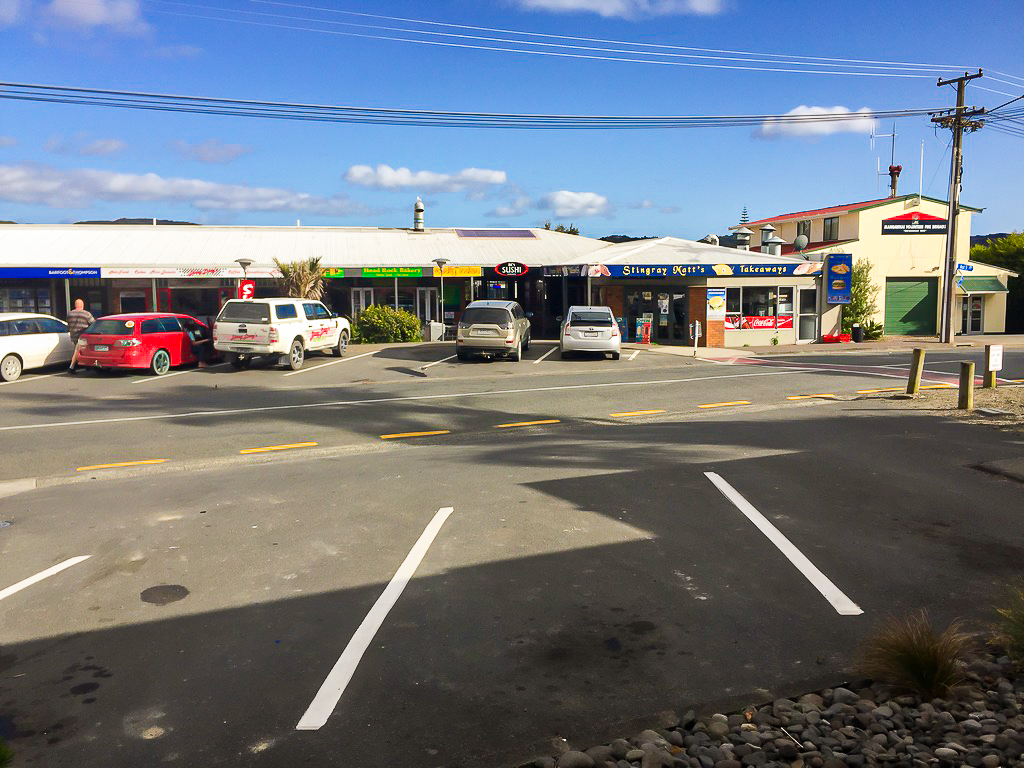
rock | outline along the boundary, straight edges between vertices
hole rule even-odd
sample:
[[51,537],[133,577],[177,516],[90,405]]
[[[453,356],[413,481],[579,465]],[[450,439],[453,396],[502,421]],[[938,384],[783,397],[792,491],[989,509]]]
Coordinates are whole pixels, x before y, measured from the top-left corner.
[[999,757],[996,755],[990,755],[992,754],[982,757],[982,763],[985,768],[998,768],[1001,762]]
[[643,758],[646,753],[641,749],[631,749],[624,757],[624,759],[629,762],[637,762],[643,759]]
[[620,738],[611,742],[610,747],[612,756],[618,760],[622,759],[631,751],[632,747],[628,741]]
[[935,757],[945,760],[953,760],[958,758],[959,754],[956,750],[946,747],[941,747],[934,750]]
[[658,744],[663,744],[667,743],[661,734],[653,730],[644,730],[634,738],[633,743],[640,745],[648,742]]
[[982,730],[983,726],[976,720],[972,719],[962,721],[961,726],[966,733],[976,733]]
[[800,753],[796,746],[791,743],[786,743],[778,745],[778,754],[781,759],[792,761],[798,758]]
[[852,705],[860,701],[860,696],[852,691],[842,687],[833,689],[833,700],[835,703]]
[[715,763],[714,768],[742,768],[742,763],[738,761],[730,759],[726,759]]
[[742,758],[741,762],[743,766],[760,766],[767,763],[767,755],[762,751],[755,751]]
[[708,729],[708,733],[712,738],[720,740],[726,738],[730,732],[730,728],[726,722],[714,721],[709,724]]
[[823,768],[846,768],[846,762],[839,758],[830,758],[823,763]]
[[673,758],[668,753],[661,750],[654,750],[645,753],[641,761],[641,768],[664,768],[667,766],[672,766],[674,762]]
[[611,746],[595,746],[585,751],[585,754],[589,756],[594,761],[595,765],[601,765],[612,758],[613,754]]
[[679,723],[679,727],[686,729],[691,729],[696,722],[696,715],[695,711],[691,709],[686,712],[680,719]]
[[556,763],[554,758],[548,757],[542,757],[534,761],[534,768],[555,768]]
[[666,740],[672,745],[680,747],[684,746],[684,737],[679,731],[673,730],[667,733]]
[[588,755],[582,752],[571,750],[559,756],[557,764],[558,768],[594,768],[594,760]]
[[821,710],[824,706],[824,699],[820,696],[816,694],[807,694],[797,699],[797,704],[802,708],[804,712],[814,709]]
[[728,723],[728,718],[725,714],[716,713],[711,716],[711,722],[715,722]]
[[880,719],[891,719],[895,713],[891,707],[883,705],[872,710],[871,714]]

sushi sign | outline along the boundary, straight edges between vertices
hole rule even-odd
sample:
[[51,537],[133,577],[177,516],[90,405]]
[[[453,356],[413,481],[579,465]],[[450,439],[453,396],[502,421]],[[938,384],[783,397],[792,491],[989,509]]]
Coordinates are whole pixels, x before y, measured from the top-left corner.
[[881,232],[882,235],[908,235],[931,234],[947,234],[947,219],[919,212],[913,212],[883,220]]

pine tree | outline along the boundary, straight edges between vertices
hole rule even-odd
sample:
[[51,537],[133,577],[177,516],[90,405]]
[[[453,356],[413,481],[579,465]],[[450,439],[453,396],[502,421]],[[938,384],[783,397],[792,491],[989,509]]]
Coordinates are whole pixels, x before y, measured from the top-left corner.
[[746,206],[744,206],[741,215],[740,220],[740,224],[743,225],[747,224],[750,220]]

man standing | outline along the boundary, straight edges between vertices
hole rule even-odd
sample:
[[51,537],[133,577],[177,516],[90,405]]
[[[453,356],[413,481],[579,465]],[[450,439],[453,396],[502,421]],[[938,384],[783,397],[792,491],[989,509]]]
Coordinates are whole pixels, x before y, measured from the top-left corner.
[[73,355],[70,364],[69,373],[75,374],[77,370],[78,348],[78,342],[81,335],[85,329],[95,321],[93,315],[85,309],[85,305],[83,299],[76,299],[74,305],[74,310],[68,313],[67,320],[70,338],[74,346]]

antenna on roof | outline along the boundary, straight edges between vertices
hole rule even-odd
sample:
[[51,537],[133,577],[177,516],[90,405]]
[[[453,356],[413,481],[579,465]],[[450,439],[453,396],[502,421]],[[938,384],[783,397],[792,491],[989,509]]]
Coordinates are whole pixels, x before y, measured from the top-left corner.
[[895,165],[895,146],[897,135],[895,122],[891,134],[875,134],[873,127],[870,136],[870,147],[873,152],[875,148],[875,139],[882,138],[891,138],[891,160],[889,170],[883,173],[880,167],[880,158],[876,158],[876,194],[880,194],[879,178],[884,175],[889,176],[891,181],[890,189],[892,198],[896,196],[896,178],[900,173],[896,170],[896,177],[892,176],[895,168],[903,169]]

